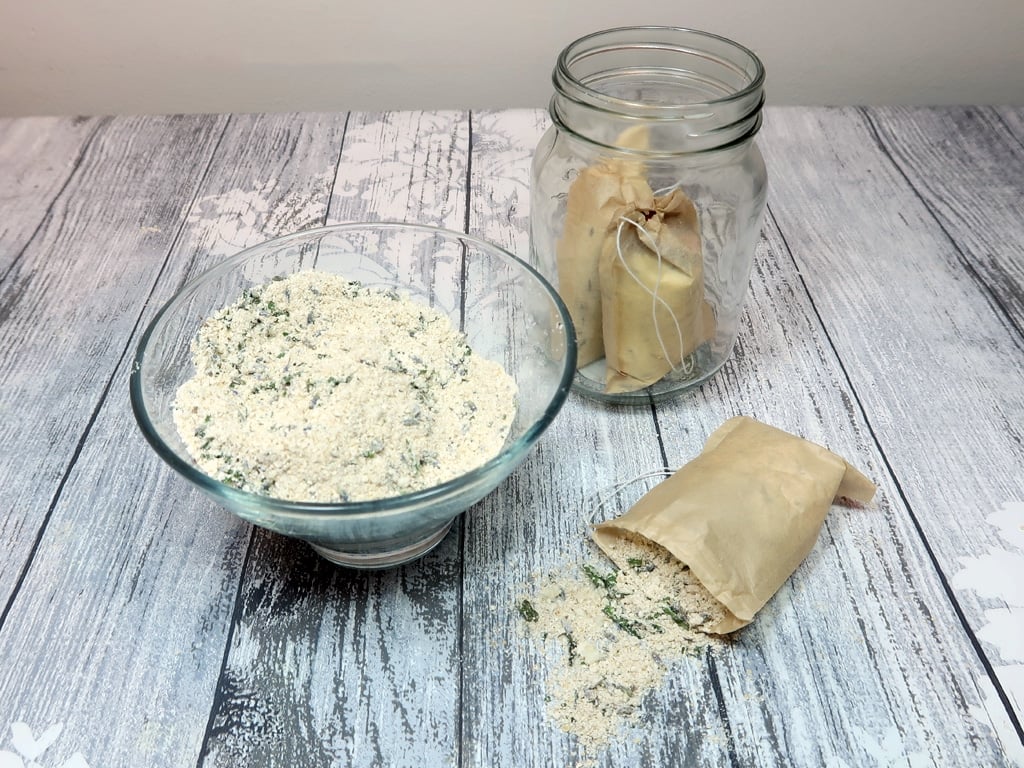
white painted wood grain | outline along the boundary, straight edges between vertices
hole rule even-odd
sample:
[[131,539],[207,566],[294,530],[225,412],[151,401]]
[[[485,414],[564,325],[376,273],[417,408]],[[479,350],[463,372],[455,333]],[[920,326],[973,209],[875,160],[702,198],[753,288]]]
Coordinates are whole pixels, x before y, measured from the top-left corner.
[[[590,758],[546,717],[544,699],[545,661],[522,633],[515,599],[529,593],[545,572],[600,559],[588,544],[588,520],[596,505],[595,495],[663,464],[650,408],[606,407],[572,394],[564,409],[521,468],[466,521],[464,613],[464,661],[463,728],[466,764],[474,766],[505,765],[539,766],[572,765]],[[547,124],[545,114],[531,110],[474,114],[473,190],[470,230],[528,258],[529,166],[533,148]],[[685,672],[689,694],[658,714],[658,722],[672,723],[671,733],[689,734],[683,749],[663,764],[682,764],[699,754],[716,765],[729,761],[723,740],[696,740],[692,734],[720,733],[715,709],[691,706],[693,698],[708,700],[714,688],[707,667],[696,663]],[[655,765],[654,753],[666,743],[664,731],[619,741],[600,757],[599,765]]]
[[[55,361],[65,378],[78,374],[83,389],[92,376],[112,380],[108,392],[93,394],[98,410],[87,434],[69,435],[84,440],[0,635],[4,672],[0,679],[0,729],[17,719],[35,728],[63,724],[60,743],[78,750],[92,766],[195,765],[199,756],[222,663],[250,529],[192,490],[154,455],[138,432],[126,403],[130,356],[145,324],[193,271],[214,264],[224,256],[218,250],[231,218],[243,218],[248,206],[195,220],[196,201],[237,200],[240,193],[256,195],[271,223],[244,235],[236,245],[246,245],[277,233],[316,204],[321,222],[326,211],[332,174],[315,172],[336,162],[340,143],[340,123],[284,116],[236,116],[229,121],[211,117],[170,123],[159,119],[115,122],[105,143],[106,159],[83,169],[85,187],[65,209],[85,205],[77,227],[57,217],[53,225],[65,238],[44,253],[63,248],[84,254],[85,265],[103,266],[96,279],[122,283],[92,297],[93,286],[67,259],[39,271],[52,277],[53,303],[74,308],[80,302],[98,314],[97,302],[121,303],[114,317],[101,324],[80,315],[73,321],[79,334],[93,325],[110,335],[110,347],[87,358]],[[140,201],[100,231],[112,201],[96,190],[127,190],[138,193]],[[139,225],[166,235],[162,249],[138,247]],[[24,441],[27,462],[44,460],[31,441]],[[190,147],[200,156],[190,165],[182,161],[181,148]],[[118,174],[143,175],[129,185]],[[39,393],[34,401],[40,409],[49,402]],[[108,295],[117,288],[124,296],[117,302]],[[210,154],[223,133],[216,157]],[[48,502],[52,490],[38,496]]]
[[[842,516],[828,527],[802,571],[736,643],[703,663],[675,670],[650,704],[653,715],[631,741],[615,744],[598,764],[748,765],[861,765],[873,759],[973,764],[974,759],[1001,765],[1007,758],[993,730],[974,720],[970,711],[982,699],[974,676],[985,674],[943,593],[912,526],[887,519],[901,507],[884,499],[873,513],[843,511],[863,521],[849,531]],[[509,609],[509,580],[540,560],[563,562],[580,548],[579,508],[587,502],[572,494],[573,477],[588,481],[596,470],[572,465],[592,458],[578,447],[592,443],[578,434],[566,435],[580,401],[572,401],[551,431],[561,439],[539,446],[562,472],[540,477],[536,491],[527,476],[517,484],[516,505],[537,528],[519,531],[516,518],[491,514],[503,524],[483,537],[489,558],[499,557],[501,550],[528,545],[503,571],[489,571],[487,557],[475,556],[476,529],[491,517],[470,518],[467,523],[466,579],[482,578],[487,587],[466,594],[489,596],[477,607],[467,599],[466,675],[475,675],[472,653],[478,649],[486,668],[466,690],[482,690],[479,698],[465,700],[467,757],[481,765],[489,754],[509,755],[508,761],[528,765],[570,764],[574,747],[543,718],[541,673],[513,629],[518,617]],[[885,469],[852,401],[833,351],[826,343],[792,264],[762,244],[746,323],[733,361],[700,391],[656,409],[670,464],[678,466],[698,452],[706,435],[732,414],[747,413],[837,448],[877,477],[885,478]],[[501,162],[474,151],[474,169],[485,180],[489,210],[479,217],[510,221],[514,225],[482,227],[515,247],[515,182],[490,171]],[[650,437],[619,438],[617,462],[633,458],[633,474],[659,466],[661,459]],[[514,121],[505,112],[489,142],[482,127],[475,132],[475,147],[509,147],[508,135],[528,134],[525,115]],[[587,415],[611,434],[622,429],[624,416],[596,406],[599,416]],[[528,501],[541,487],[549,505],[534,512]],[[550,529],[550,505],[561,510],[560,528]],[[505,724],[498,732],[473,724],[493,721]],[[509,684],[527,700],[502,695]],[[546,553],[533,550],[547,531]],[[908,662],[906,647],[920,648],[916,659]],[[516,739],[523,732],[542,734],[533,740]],[[480,613],[480,630],[472,631],[474,613]],[[912,553],[912,572],[902,563]],[[479,207],[474,184],[473,214]],[[833,624],[835,604],[842,620]]]
[[1020,353],[1024,355],[1024,211],[1020,205],[1024,194],[1024,150],[1021,141],[991,107],[962,107],[941,109],[899,108],[870,109],[864,113],[881,143],[946,234],[954,241],[959,258],[953,269],[970,274],[989,295],[995,312],[1002,315],[1021,339]]
[[9,268],[43,220],[51,203],[78,166],[82,152],[103,122],[100,118],[83,118],[71,120],[60,118],[33,118],[20,120],[0,120],[0,166],[4,171],[0,180],[0,276]]
[[327,223],[340,223],[348,221],[387,220],[408,221],[461,230],[466,204],[465,166],[468,149],[468,112],[404,112],[353,113],[349,122],[342,161],[339,166]]
[[[882,145],[954,246],[959,259],[953,271],[969,274],[992,311],[994,326],[1003,325],[1016,341],[1016,360],[1024,359],[1024,218],[1019,205],[1024,192],[1024,144],[1018,131],[1023,111],[982,107],[961,107],[938,110],[891,108],[866,110],[865,114]],[[1024,432],[1021,427],[1022,401],[1012,395],[1003,406],[1009,413],[999,415],[1006,441],[1018,449],[1016,479],[1003,503],[983,514],[976,523],[1004,541],[979,553],[960,554],[950,582],[958,597],[981,609],[971,619],[981,624],[977,634],[1019,722],[1024,708],[1024,655],[1018,650],[1020,637],[1024,635],[1024,603],[1013,597],[1013,583],[1024,579],[1024,537],[1005,546],[1005,532],[991,521],[1024,500]],[[1008,382],[1012,394],[1024,389],[1024,376],[1018,376],[1016,383]],[[987,560],[1005,558],[1004,567],[986,567]],[[1013,345],[1005,345],[1006,353],[1014,357]],[[1024,762],[1024,746],[1019,750]]]
[[1005,106],[1003,107],[993,107],[994,111],[998,117],[1011,132],[1020,144],[1024,144],[1024,107],[1013,107]]
[[111,380],[114,364],[123,352],[155,274],[153,264],[162,262],[180,223],[180,201],[192,198],[225,121],[193,118],[125,119],[109,122],[91,144],[73,178],[52,205],[51,213],[0,285],[0,304],[4,305],[0,329],[0,436],[5,458],[0,464],[0,483],[5,489],[7,512],[0,520],[0,606],[6,605],[86,427]]
[[707,384],[693,402],[666,404],[658,410],[670,463],[678,466],[700,450],[687,435],[678,440],[678,423],[693,426],[695,412],[704,432],[732,413],[745,413],[830,447],[876,480],[880,488],[875,503],[866,508],[834,507],[813,552],[727,653],[716,655],[737,756],[741,764],[866,765],[880,749],[890,765],[912,759],[931,765],[1005,764],[1004,749],[992,731],[970,713],[983,699],[975,679],[986,674],[956,616],[873,441],[773,219],[769,218],[758,254],[741,338],[741,353],[723,369],[724,376]]
[[[213,716],[213,729],[202,764],[206,766],[268,765],[409,766],[458,765],[459,755],[459,549],[457,532],[421,561],[386,572],[352,572],[327,564],[302,545],[262,532],[256,535],[242,587],[239,612]],[[328,217],[329,222],[371,220],[408,220],[461,229],[465,216],[465,184],[469,139],[465,112],[353,114],[349,118]]]
[[[1017,429],[1024,416],[1024,361],[1016,334],[994,310],[986,291],[963,269],[958,248],[877,143],[863,113],[851,110],[776,110],[766,124],[765,153],[776,172],[770,206],[864,413],[873,437],[895,476],[891,491],[904,498],[913,526],[921,528],[943,579],[953,578],[964,558],[978,556],[999,543],[998,533],[983,521],[1008,500],[1024,497],[1022,444]],[[983,625],[983,607],[974,596],[961,593],[956,596],[973,634]],[[927,567],[920,549],[900,551],[908,568]],[[941,142],[944,135],[934,132],[903,140]],[[960,691],[968,708],[980,695],[979,691]],[[940,604],[922,597],[927,609],[939,617]],[[1000,233],[1008,237],[1013,230],[1012,219]],[[947,628],[937,621],[934,632],[945,633]],[[891,547],[903,538],[894,534]]]
[[[143,444],[127,408],[127,359],[145,323],[185,279],[243,246],[327,220],[408,219],[471,231],[527,257],[529,155],[548,121],[542,111],[521,111],[114,119],[89,139],[90,122],[47,121],[37,137],[0,122],[0,191],[6,168],[19,168],[17,210],[3,236],[25,247],[0,286],[0,480],[8,502],[0,517],[0,596],[13,595],[0,626],[0,751],[13,721],[26,722],[37,735],[55,723],[65,726],[46,759],[81,754],[92,765],[463,765],[574,765],[583,755],[543,714],[543,663],[522,635],[513,605],[533,574],[581,557],[593,494],[650,469],[687,460],[728,415],[748,413],[832,447],[881,482],[878,504],[866,510],[834,509],[810,558],[733,646],[676,670],[652,701],[642,729],[598,757],[597,765],[1007,765],[1024,753],[1019,734],[992,685],[1011,686],[1013,673],[983,630],[997,602],[975,590],[945,588],[964,564],[1008,544],[988,519],[1023,492],[1024,360],[1007,308],[1019,284],[1020,213],[1013,206],[1024,149],[1024,111],[771,109],[761,141],[773,180],[769,215],[736,353],[720,374],[699,391],[657,408],[608,408],[574,396],[525,463],[422,561],[385,573],[357,574],[326,564],[304,544],[252,529],[191,491]],[[978,261],[977,275],[963,270],[964,258]],[[51,167],[31,154],[64,159]]]

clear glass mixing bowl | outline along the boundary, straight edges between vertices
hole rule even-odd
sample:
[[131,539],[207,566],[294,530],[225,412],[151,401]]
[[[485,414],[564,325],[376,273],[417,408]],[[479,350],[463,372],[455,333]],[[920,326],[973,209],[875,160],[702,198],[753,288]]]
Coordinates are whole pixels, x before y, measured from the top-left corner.
[[[175,471],[233,513],[258,526],[306,541],[331,562],[358,568],[390,567],[422,556],[442,539],[457,516],[490,492],[519,465],[564,404],[576,366],[575,338],[568,312],[551,285],[531,267],[500,247],[464,234],[426,226],[401,223],[356,223],[313,229],[278,238],[238,253],[185,285],[158,313],[139,343],[130,382],[131,404],[142,433],[155,450]],[[284,500],[238,490],[202,472],[190,457],[173,421],[173,405],[178,388],[193,374],[190,345],[204,319],[233,302],[245,291],[280,276],[311,269],[335,273],[368,286],[397,290],[444,313],[465,335],[475,353],[501,363],[518,385],[517,412],[502,452],[478,468],[448,482],[409,494],[371,501],[344,503],[312,503]]]

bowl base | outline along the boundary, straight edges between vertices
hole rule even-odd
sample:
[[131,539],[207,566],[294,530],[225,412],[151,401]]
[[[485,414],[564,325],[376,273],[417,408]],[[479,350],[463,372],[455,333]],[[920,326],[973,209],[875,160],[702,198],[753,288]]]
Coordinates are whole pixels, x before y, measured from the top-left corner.
[[310,544],[316,552],[332,563],[349,568],[364,570],[384,569],[401,565],[422,557],[438,545],[448,533],[454,523],[454,519],[424,539],[399,549],[385,552],[365,553],[348,552],[332,549],[314,544]]

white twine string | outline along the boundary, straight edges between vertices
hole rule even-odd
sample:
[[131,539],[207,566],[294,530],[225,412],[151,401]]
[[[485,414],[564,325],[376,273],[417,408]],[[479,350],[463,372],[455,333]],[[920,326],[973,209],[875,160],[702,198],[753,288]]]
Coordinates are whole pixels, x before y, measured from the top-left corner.
[[672,472],[664,469],[650,471],[639,475],[628,480],[617,483],[610,487],[598,491],[591,495],[584,503],[584,510],[589,509],[593,504],[593,509],[588,518],[591,524],[595,525],[605,520],[603,514],[605,507],[617,499],[622,492],[631,486],[643,481],[655,478],[662,479],[671,476]]
[[[682,353],[685,346],[681,327],[677,317],[668,303],[658,295],[663,271],[663,258],[655,240],[645,228],[638,222],[624,216],[620,216],[616,234],[616,247],[618,258],[628,274],[652,298],[651,311],[655,333],[665,359],[668,361],[673,372],[681,371],[688,376],[692,371],[695,363],[690,357],[682,358]],[[642,235],[646,235],[657,258],[657,278],[652,291],[633,271],[625,260],[621,243],[623,224],[629,224],[637,228]],[[672,320],[677,334],[681,359],[679,367],[674,363],[661,334],[656,312],[659,303],[665,308]]]

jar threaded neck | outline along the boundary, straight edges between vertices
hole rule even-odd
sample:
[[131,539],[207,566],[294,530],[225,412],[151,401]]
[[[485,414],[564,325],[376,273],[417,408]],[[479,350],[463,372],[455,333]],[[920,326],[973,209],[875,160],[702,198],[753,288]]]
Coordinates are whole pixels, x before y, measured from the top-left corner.
[[[728,39],[705,32],[673,27],[625,27],[594,33],[572,43],[561,52],[552,76],[556,92],[550,106],[551,117],[561,128],[589,142],[627,151],[660,154],[688,153],[721,148],[753,137],[760,127],[764,93],[765,70],[755,53]],[[648,125],[646,146],[623,146],[617,140],[627,129]]]

